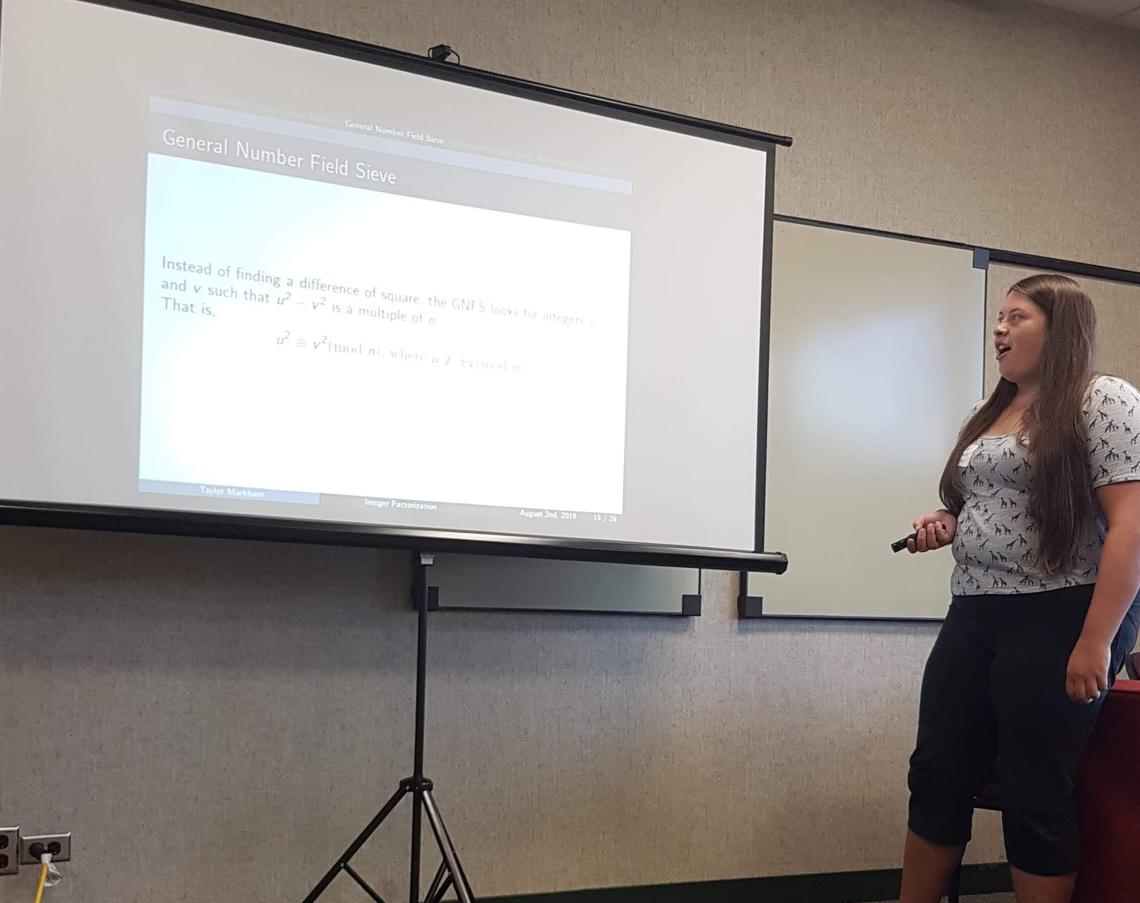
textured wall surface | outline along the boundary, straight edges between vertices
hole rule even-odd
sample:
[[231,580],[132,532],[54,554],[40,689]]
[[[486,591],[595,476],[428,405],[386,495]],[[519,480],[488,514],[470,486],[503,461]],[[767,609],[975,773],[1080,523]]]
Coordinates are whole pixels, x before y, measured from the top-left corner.
[[[76,832],[71,881],[52,894],[56,902],[298,900],[410,769],[414,620],[407,603],[408,561],[387,552],[5,528],[0,536],[0,821]],[[897,866],[905,815],[905,763],[913,737],[918,684],[933,625],[735,621],[733,576],[709,574],[702,618],[678,622],[635,618],[444,614],[432,617],[428,763],[445,816],[480,894]],[[614,97],[796,136],[779,161],[776,207],[786,213],[1140,269],[1140,34],[1002,0],[705,0],[515,0],[402,2],[231,0],[230,9],[415,51],[444,40],[459,48],[467,64]],[[402,888],[407,822],[399,819],[362,858],[361,868],[386,896]],[[1134,369],[1140,307],[1105,292],[1101,312],[1113,329],[1105,366]],[[991,816],[980,816],[972,858],[1000,858],[1000,834]],[[0,900],[31,898],[27,875],[0,883]],[[347,885],[326,900],[359,900]]]

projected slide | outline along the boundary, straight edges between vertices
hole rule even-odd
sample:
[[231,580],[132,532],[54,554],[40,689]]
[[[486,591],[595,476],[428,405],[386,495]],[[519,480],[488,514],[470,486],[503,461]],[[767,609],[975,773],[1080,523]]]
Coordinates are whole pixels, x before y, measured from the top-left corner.
[[[573,543],[677,546],[752,552],[757,542],[767,338],[764,323],[773,155],[758,136],[499,79],[454,66],[419,64],[381,50],[347,58],[311,36],[295,46],[289,35],[245,23],[239,32],[208,27],[209,14],[144,4],[146,12],[72,0],[0,0],[0,373],[0,382],[21,388],[0,396],[0,504],[87,511],[164,529],[173,521],[200,532],[278,530],[373,539],[441,532],[482,545],[523,537]],[[83,153],[60,136],[83,134]]]
[[[352,177],[359,165],[362,185],[399,183],[399,159],[382,170],[326,148],[319,152],[268,156],[269,162],[298,173],[288,175],[152,152],[147,167],[144,324],[139,478],[142,491],[317,504],[323,495],[356,496],[377,507],[452,504],[621,514],[623,503],[630,239],[629,231],[440,201],[319,180],[322,173]],[[201,142],[175,129],[164,129],[162,140],[211,154],[238,143]]]

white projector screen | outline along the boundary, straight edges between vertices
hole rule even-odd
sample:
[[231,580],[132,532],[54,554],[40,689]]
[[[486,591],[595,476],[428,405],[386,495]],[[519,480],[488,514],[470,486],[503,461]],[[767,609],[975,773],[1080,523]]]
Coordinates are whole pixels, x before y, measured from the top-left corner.
[[268,33],[216,13],[160,13],[144,4],[49,0],[3,0],[0,45],[0,372],[3,380],[0,499],[7,503],[295,521],[752,552],[757,550],[767,338],[764,331],[773,146],[758,136],[556,92],[303,33]]

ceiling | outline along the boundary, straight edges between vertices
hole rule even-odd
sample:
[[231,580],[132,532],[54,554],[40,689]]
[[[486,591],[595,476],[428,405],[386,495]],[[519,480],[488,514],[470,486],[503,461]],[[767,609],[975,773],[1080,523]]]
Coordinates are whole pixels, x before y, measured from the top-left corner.
[[1140,29],[1140,0],[1032,0],[1039,3],[1107,21],[1123,26]]

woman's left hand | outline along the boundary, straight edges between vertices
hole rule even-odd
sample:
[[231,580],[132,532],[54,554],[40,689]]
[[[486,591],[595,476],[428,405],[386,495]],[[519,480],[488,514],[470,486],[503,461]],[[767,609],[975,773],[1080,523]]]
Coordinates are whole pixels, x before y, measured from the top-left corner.
[[1111,645],[1082,637],[1075,646],[1068,662],[1066,687],[1069,698],[1074,702],[1087,703],[1094,701],[1101,692],[1108,689],[1108,673],[1111,656]]

